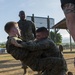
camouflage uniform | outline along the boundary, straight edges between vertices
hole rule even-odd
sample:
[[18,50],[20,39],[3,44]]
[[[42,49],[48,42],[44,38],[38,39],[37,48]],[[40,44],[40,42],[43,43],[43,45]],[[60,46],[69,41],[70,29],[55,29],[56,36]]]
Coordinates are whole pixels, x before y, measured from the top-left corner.
[[[12,47],[9,47],[12,45],[8,45],[8,42],[7,45],[7,50],[10,50],[10,54],[16,58],[16,54],[19,60],[21,60],[33,70],[36,71],[42,71],[43,73],[43,75],[59,75],[59,73],[61,73],[64,69],[64,60],[62,56],[61,54],[60,56],[60,52],[53,42],[49,39],[43,39],[39,41],[34,42],[36,41],[32,42],[30,42],[24,43],[26,42],[21,42],[21,43],[24,48],[23,49],[22,48],[17,48],[16,49],[14,45],[12,50]],[[23,52],[20,52],[21,50],[22,49],[22,51]]]
[[24,21],[20,20],[19,20],[18,24],[21,31],[22,39],[24,41],[29,41],[34,39],[35,35],[35,27],[34,23],[28,20],[22,20]]
[[[19,27],[21,31],[21,34],[22,38],[20,38],[24,41],[29,41],[34,39],[35,35],[35,27],[34,23],[28,20],[19,20],[18,23]],[[27,67],[27,66],[22,62],[22,67],[25,71]]]
[[[46,38],[39,41],[29,43],[31,42],[27,43],[24,43],[26,42],[22,43],[22,46],[28,49],[30,49],[30,51],[35,52],[33,57],[32,58],[34,57],[35,59],[35,57],[40,59],[37,61],[39,61],[38,64],[37,70],[40,70],[47,69],[46,74],[47,75],[48,72],[48,75],[62,75],[62,71],[65,75],[65,73],[67,69],[66,61],[64,60],[63,56],[60,51],[53,42],[53,41],[47,38],[46,40]],[[62,66],[61,63],[62,59],[63,61]],[[31,66],[33,66],[32,64]]]
[[[6,48],[8,53],[12,55],[16,60],[20,60],[19,59],[23,60],[27,57],[28,53],[27,49],[25,52],[24,49],[25,48],[15,47],[15,46],[11,44],[11,38],[13,37],[9,37],[6,39],[8,39],[6,43]],[[23,41],[20,39],[18,39],[14,37],[15,41],[16,39],[18,43],[21,43]]]

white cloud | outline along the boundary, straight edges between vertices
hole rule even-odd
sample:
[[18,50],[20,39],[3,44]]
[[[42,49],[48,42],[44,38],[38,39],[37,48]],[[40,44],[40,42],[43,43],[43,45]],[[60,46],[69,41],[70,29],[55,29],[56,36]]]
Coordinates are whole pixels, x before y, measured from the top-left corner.
[[[63,29],[59,30],[59,32],[62,36],[62,42],[65,43],[70,43],[70,34],[67,32],[68,31],[64,29],[62,30]],[[74,42],[72,38],[71,36],[72,42]]]
[[67,38],[69,38],[70,35],[69,34],[67,31],[68,30],[63,29],[59,30],[59,31],[62,36],[62,37]]

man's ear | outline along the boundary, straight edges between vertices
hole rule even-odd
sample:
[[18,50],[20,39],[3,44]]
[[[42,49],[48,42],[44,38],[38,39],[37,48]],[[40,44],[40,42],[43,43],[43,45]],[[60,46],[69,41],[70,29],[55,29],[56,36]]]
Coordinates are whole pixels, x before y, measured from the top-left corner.
[[49,37],[49,31],[47,29],[47,34]]

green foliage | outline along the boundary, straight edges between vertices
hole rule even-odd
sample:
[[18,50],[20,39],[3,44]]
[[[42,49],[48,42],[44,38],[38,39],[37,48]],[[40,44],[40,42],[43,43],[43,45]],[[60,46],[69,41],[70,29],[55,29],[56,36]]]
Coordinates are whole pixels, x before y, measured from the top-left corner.
[[56,33],[52,31],[50,33],[50,38],[58,45],[62,43],[62,35],[61,37],[60,33]]
[[0,43],[0,48],[5,48],[6,46],[6,44],[4,43]]

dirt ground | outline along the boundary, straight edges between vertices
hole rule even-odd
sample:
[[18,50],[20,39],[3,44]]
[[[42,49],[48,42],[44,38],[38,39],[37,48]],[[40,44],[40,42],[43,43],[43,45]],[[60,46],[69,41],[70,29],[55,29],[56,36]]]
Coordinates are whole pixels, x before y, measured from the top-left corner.
[[[22,68],[21,67],[21,62],[17,60],[14,59],[14,57],[13,59],[11,55],[7,54],[0,54],[0,75],[23,75],[23,71],[24,72]],[[27,70],[27,74],[25,75],[33,75],[37,74],[37,72],[33,72],[29,67]]]
[[[21,62],[17,60],[15,60],[15,59],[10,56],[12,55],[6,54],[0,54],[0,75],[23,75],[23,69],[21,67]],[[74,71],[75,73],[74,63],[73,65],[73,60],[67,60],[68,67],[68,71],[74,72],[72,73],[75,75]],[[33,72],[29,67],[27,70],[27,74],[25,75],[36,75],[37,73],[38,72]],[[65,59],[72,58],[74,58],[75,56],[75,54],[64,54]]]

